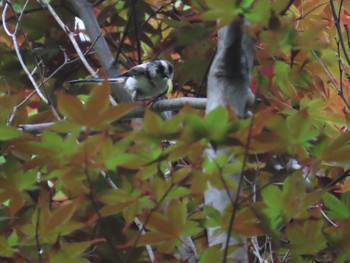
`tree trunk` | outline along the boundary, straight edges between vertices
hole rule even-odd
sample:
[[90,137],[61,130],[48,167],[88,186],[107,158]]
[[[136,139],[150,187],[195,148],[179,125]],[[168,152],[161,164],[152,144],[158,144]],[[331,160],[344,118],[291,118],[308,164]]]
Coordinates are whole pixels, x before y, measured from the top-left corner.
[[[230,106],[239,117],[245,117],[247,112],[247,107],[253,103],[255,98],[250,88],[251,70],[253,66],[255,42],[254,38],[245,31],[242,18],[226,26],[219,30],[218,35],[218,49],[210,69],[208,79],[208,90],[207,113],[219,106]],[[229,203],[232,197],[234,198],[236,193],[232,192],[230,198],[225,190],[220,190],[215,188],[209,184],[208,189],[205,194],[205,204],[209,205],[222,212]],[[227,237],[226,232],[219,235],[213,235],[218,228],[207,228],[209,246],[220,244],[225,245]],[[238,262],[248,262],[247,247],[243,246],[227,257],[234,259]],[[244,237],[230,237],[230,245],[246,242]],[[210,149],[207,153],[210,159],[213,159],[222,153]],[[233,179],[238,183],[240,174],[234,174]]]

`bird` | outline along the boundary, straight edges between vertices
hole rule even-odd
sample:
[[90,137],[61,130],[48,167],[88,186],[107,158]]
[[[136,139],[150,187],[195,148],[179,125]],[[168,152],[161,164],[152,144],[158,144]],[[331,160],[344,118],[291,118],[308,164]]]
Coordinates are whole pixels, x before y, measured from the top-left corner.
[[104,79],[100,78],[92,79],[72,80],[67,82],[74,84],[86,84],[101,83],[107,80],[110,82],[119,84],[124,86],[131,96],[133,101],[138,100],[143,100],[155,98],[167,90],[172,88],[173,70],[173,65],[169,61],[157,59],[149,62],[134,66],[124,73],[114,78],[110,78]]

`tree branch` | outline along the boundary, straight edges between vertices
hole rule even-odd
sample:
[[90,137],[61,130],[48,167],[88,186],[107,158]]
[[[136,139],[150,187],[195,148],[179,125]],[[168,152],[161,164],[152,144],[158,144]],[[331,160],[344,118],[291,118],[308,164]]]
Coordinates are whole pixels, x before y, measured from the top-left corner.
[[[192,107],[197,109],[204,110],[206,106],[207,99],[203,98],[174,98],[176,99],[161,100],[154,102],[150,107],[154,112],[174,111],[179,110],[187,104]],[[31,133],[39,133],[44,130],[55,124],[57,122],[47,122],[49,123],[29,124],[23,124],[18,127],[23,131]],[[137,107],[125,115],[122,119],[127,119],[138,118],[142,117],[147,107],[148,106],[141,106]]]
[[332,84],[336,90],[338,94],[343,101],[348,110],[350,110],[350,105],[348,101],[346,99],[341,89],[336,82],[332,75],[329,71],[326,66],[323,62],[318,56],[314,50],[311,50],[312,53],[321,67],[329,78]]
[[69,29],[63,22],[49,3],[45,0],[37,0],[43,7],[48,9],[52,16],[63,30],[66,33],[74,47],[80,59],[86,68],[92,76],[97,77],[98,77],[96,73],[89,64],[86,59],[77,42],[74,37],[74,35]]
[[45,104],[48,104],[49,102],[48,100],[41,91],[39,87],[33,77],[23,60],[19,47],[16,34],[18,29],[19,23],[17,23],[14,32],[11,33],[9,29],[7,27],[6,21],[6,17],[7,9],[9,8],[9,4],[6,3],[4,7],[2,15],[3,23],[3,27],[5,31],[12,39],[15,51],[18,58],[18,60],[22,67],[32,84],[36,92]]
[[243,21],[236,21],[218,31],[218,49],[215,57],[209,72],[208,81],[208,96],[207,113],[220,105],[225,106],[227,105],[232,107],[236,114],[241,117],[245,117],[247,107],[254,103],[255,97],[251,91],[250,86],[251,76],[250,72],[252,68],[254,60],[254,55],[255,41],[242,29],[243,25]]
[[[112,189],[119,190],[119,189],[115,183],[112,180],[107,172],[103,171],[101,173],[102,175],[111,187]],[[146,232],[145,229],[142,223],[138,217],[134,217],[134,222],[137,227],[143,236]],[[155,262],[155,256],[152,247],[149,245],[147,245],[145,246],[150,259],[150,262]]]
[[344,40],[342,34],[340,24],[340,19],[337,15],[334,4],[334,1],[332,0],[330,0],[330,4],[332,13],[334,19],[334,23],[336,27],[339,39],[343,52],[344,55],[348,65],[350,66],[350,59],[346,49]]
[[[102,33],[101,32],[100,27],[93,11],[93,6],[85,0],[69,0],[69,2],[73,7],[78,14],[81,19],[84,23],[88,34],[92,42],[96,42],[94,47],[97,53],[100,62],[108,78],[114,78],[121,74],[118,69],[118,63],[114,63],[114,58],[104,37],[100,37]],[[131,102],[131,96],[124,88],[117,85],[111,84],[113,90],[116,96],[118,102]]]
[[[244,26],[243,19],[239,19],[219,30],[218,35],[218,48],[209,72],[208,79],[208,99],[206,111],[207,113],[219,106],[230,106],[239,117],[246,117],[247,107],[254,103],[255,97],[250,89],[251,75],[254,59],[255,41],[243,28]],[[246,240],[244,237],[235,236],[234,238],[229,234],[223,233],[216,235],[217,228],[207,228],[209,247],[220,243],[225,250],[225,255],[224,262],[226,262],[227,258],[237,260],[240,262],[248,262],[247,252],[247,248],[243,245],[226,258],[228,245],[239,245]],[[209,205],[222,212],[231,202],[232,196],[238,198],[235,193],[217,189],[209,184],[205,196],[205,204]],[[224,152],[210,149],[207,152],[208,157],[213,160]],[[240,174],[235,174],[231,176],[238,186],[241,178]],[[231,219],[234,220],[234,214]]]

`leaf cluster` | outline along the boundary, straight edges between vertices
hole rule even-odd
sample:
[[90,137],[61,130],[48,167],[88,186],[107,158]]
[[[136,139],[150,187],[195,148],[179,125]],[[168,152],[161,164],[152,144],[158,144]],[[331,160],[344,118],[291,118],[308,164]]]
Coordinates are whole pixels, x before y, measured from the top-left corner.
[[[289,1],[208,1],[100,1],[95,10],[105,38],[123,70],[161,55],[175,63],[175,96],[205,95],[205,79],[215,48],[215,20],[221,18],[222,26],[243,14],[250,24],[246,29],[258,38],[252,87],[260,101],[253,110],[254,118],[240,119],[229,109],[220,107],[208,114],[186,107],[166,121],[152,111],[146,111],[140,130],[133,130],[123,117],[139,104],[109,105],[110,88],[107,84],[97,87],[68,87],[63,82],[87,75],[70,41],[48,13],[33,0],[23,9],[25,1],[17,1],[3,23],[13,30],[20,21],[17,38],[23,59],[51,103],[47,106],[36,95],[30,96],[33,87],[22,70],[12,43],[2,28],[0,42],[0,205],[0,262],[59,262],[67,260],[71,262],[149,262],[146,246],[151,245],[159,262],[179,262],[178,249],[183,243],[183,236],[191,237],[197,249],[200,262],[219,262],[224,256],[220,246],[207,247],[206,230],[210,227],[217,228],[216,234],[231,232],[249,239],[229,248],[230,252],[243,245],[250,248],[251,256],[271,262],[346,262],[350,260],[349,247],[349,184],[350,149],[349,116],[346,102],[349,98],[349,81],[346,77],[349,66],[334,37],[338,37],[329,3],[314,1],[297,1],[286,11]],[[87,32],[74,26],[75,12],[60,1],[49,1],[74,34],[88,61],[96,70],[101,69],[92,43],[86,40]],[[244,183],[237,203],[230,203],[221,214],[216,208],[203,206],[203,196],[209,184],[229,193],[238,189],[235,177],[242,176]],[[36,135],[20,131],[19,126],[55,121],[54,125]],[[345,0],[342,7],[337,3],[341,23],[349,22],[349,4]],[[208,158],[208,149],[224,153],[215,159]],[[135,217],[143,224],[142,231],[135,225]],[[233,211],[236,215],[233,224],[229,223]],[[343,38],[347,39],[348,30],[344,27]],[[24,11],[21,20],[16,15]]]

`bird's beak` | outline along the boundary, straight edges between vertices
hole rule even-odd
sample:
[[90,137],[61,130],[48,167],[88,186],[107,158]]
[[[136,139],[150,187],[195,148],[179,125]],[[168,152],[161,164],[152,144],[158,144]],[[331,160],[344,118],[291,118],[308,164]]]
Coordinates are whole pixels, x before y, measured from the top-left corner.
[[172,80],[170,77],[167,82],[168,89],[167,94],[168,94],[172,93],[173,89],[173,85]]

